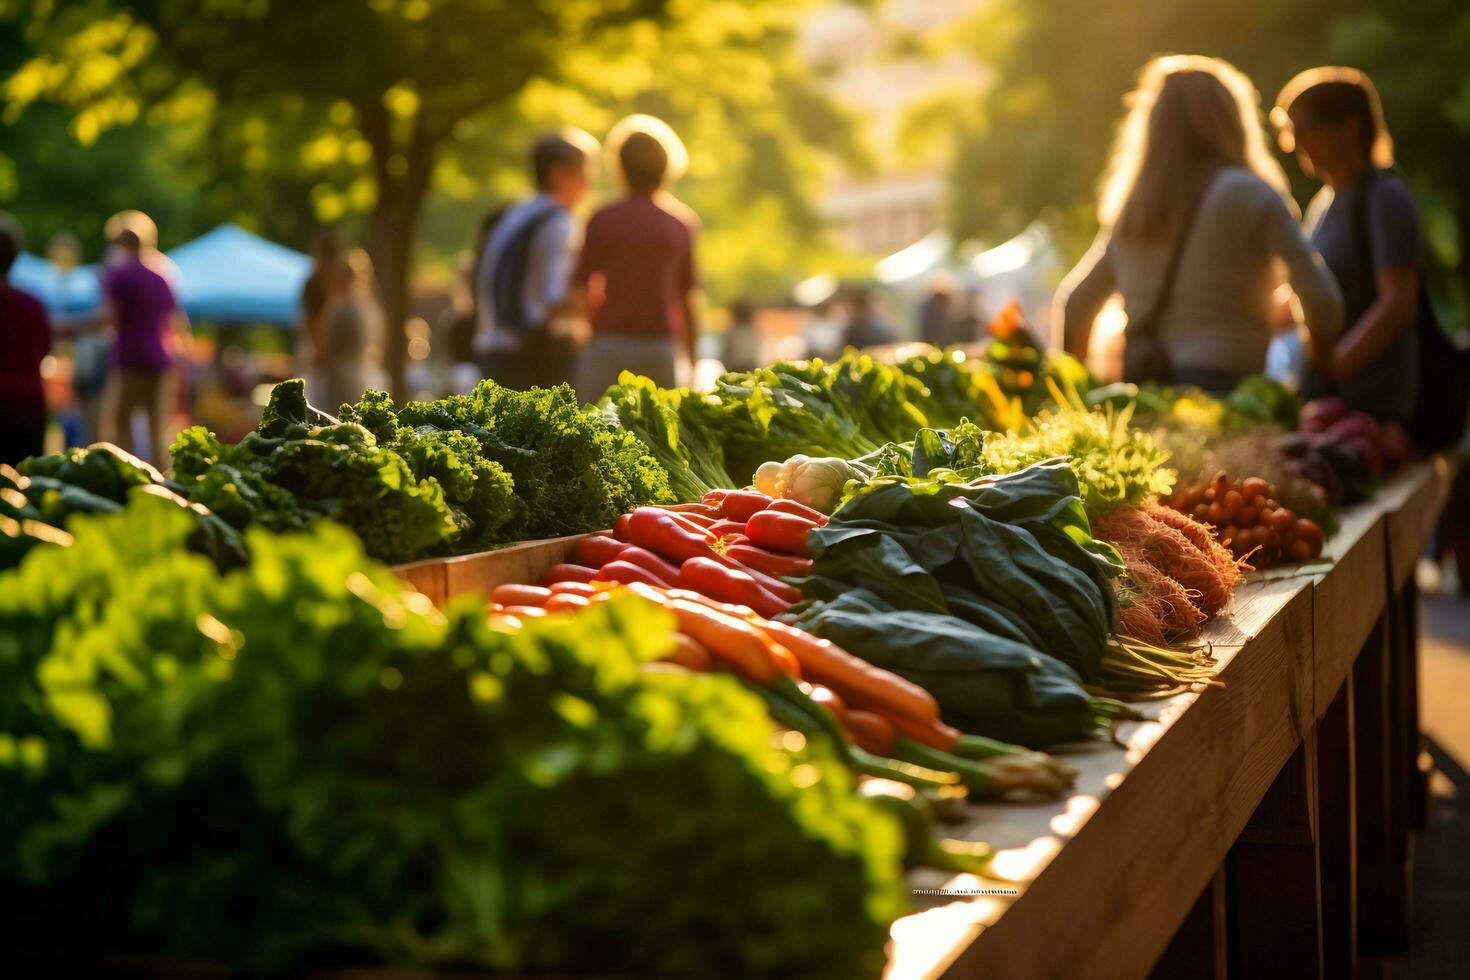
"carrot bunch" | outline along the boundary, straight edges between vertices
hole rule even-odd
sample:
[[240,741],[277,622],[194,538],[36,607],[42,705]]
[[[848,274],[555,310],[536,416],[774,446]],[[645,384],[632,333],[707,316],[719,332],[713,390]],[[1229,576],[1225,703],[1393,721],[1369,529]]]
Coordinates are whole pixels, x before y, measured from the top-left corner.
[[1071,785],[1072,771],[1040,753],[960,733],[940,720],[938,705],[929,693],[901,677],[867,663],[829,642],[763,616],[748,606],[721,601],[699,592],[636,581],[628,583],[564,581],[547,586],[503,585],[492,593],[490,610],[496,622],[513,629],[522,618],[591,605],[621,586],[673,613],[679,637],[665,660],[680,668],[698,671],[720,670],[738,675],[762,695],[777,721],[796,730],[831,735],[853,767],[865,773],[928,787],[963,785],[976,795],[993,796],[1016,790],[1054,794]]

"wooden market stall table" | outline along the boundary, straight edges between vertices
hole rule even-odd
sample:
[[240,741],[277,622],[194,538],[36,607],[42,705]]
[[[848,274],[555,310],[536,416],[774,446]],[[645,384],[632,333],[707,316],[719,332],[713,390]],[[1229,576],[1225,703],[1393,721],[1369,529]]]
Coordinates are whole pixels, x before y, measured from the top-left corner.
[[[1423,827],[1425,796],[1417,713],[1417,602],[1412,573],[1449,491],[1449,467],[1443,459],[1413,464],[1368,501],[1346,510],[1320,564],[1248,577],[1228,613],[1207,624],[1204,636],[1219,664],[1218,683],[1138,704],[1146,719],[1119,725],[1115,744],[1091,743],[1058,753],[1079,771],[1073,794],[1056,802],[972,804],[961,823],[944,825],[945,836],[988,842],[998,850],[991,878],[920,870],[909,875],[916,911],[893,924],[887,980],[940,977],[1351,976],[1360,947],[1392,947],[1406,939],[1412,827]],[[579,535],[398,567],[398,574],[437,603],[506,582],[531,582],[569,555]]]
[[1417,718],[1414,564],[1427,542],[1448,490],[1449,466],[1437,460],[1411,466],[1367,502],[1344,511],[1341,529],[1328,544],[1331,567],[1293,578],[1254,577],[1238,590],[1232,611],[1209,624],[1204,634],[1220,664],[1219,685],[1181,693],[1142,706],[1148,720],[1121,725],[1115,745],[1094,744],[1063,756],[1080,771],[1073,795],[1047,804],[978,804],[948,836],[987,841],[998,849],[993,878],[915,873],[915,901],[930,906],[895,922],[888,977],[1071,977],[1350,976],[1359,946],[1389,948],[1406,940],[1411,827],[1422,818],[1424,803]]

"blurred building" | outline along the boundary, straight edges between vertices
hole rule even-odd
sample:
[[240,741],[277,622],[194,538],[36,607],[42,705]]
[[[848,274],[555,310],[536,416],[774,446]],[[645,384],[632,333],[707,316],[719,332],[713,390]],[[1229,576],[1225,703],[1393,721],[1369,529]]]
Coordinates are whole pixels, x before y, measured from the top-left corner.
[[947,94],[973,93],[976,100],[986,77],[985,69],[948,42],[950,36],[977,8],[977,0],[881,0],[865,6],[838,1],[816,9],[804,24],[798,50],[819,74],[828,77],[830,90],[840,102],[861,115],[876,159],[875,176],[838,175],[827,188],[821,205],[847,247],[864,254],[883,255],[902,249],[945,225],[946,159],[916,159],[900,145],[906,121],[915,108]]

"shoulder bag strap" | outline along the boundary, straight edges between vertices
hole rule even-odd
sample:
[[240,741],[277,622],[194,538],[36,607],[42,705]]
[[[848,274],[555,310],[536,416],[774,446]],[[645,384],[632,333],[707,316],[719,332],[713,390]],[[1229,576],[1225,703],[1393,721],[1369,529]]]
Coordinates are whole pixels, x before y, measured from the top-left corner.
[[1204,198],[1210,188],[1207,184],[1182,226],[1172,245],[1170,256],[1159,291],[1153,304],[1146,315],[1129,324],[1128,331],[1134,338],[1155,333],[1161,317],[1172,297],[1179,267],[1198,214],[1202,208]]

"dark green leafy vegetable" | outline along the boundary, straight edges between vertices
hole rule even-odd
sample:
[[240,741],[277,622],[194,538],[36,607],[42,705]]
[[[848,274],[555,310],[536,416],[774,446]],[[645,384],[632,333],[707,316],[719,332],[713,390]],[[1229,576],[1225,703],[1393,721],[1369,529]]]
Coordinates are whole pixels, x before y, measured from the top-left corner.
[[1017,473],[962,483],[893,479],[872,481],[846,501],[826,527],[814,531],[808,541],[815,565],[801,587],[806,597],[831,601],[850,588],[867,588],[896,608],[958,615],[989,631],[1031,645],[1069,664],[1088,680],[1098,679],[1118,612],[1112,580],[1123,568],[1114,548],[1092,540],[1089,523],[1078,498],[1076,480],[1065,460],[1035,465]]
[[883,668],[891,670],[929,690],[939,702],[944,720],[962,729],[1029,746],[1038,747],[1103,736],[1113,720],[1126,713],[1118,703],[1088,694],[1075,670],[1020,638],[990,631],[964,618],[931,609],[899,608],[867,589],[848,589],[831,600],[810,604],[795,619],[796,624]]
[[870,975],[880,970],[888,923],[902,908],[900,828],[853,792],[850,777],[821,744],[793,753],[775,746],[763,705],[727,676],[647,675],[638,666],[668,648],[673,622],[658,608],[629,597],[577,614],[532,622],[518,635],[491,632],[477,603],[440,613],[364,557],[354,536],[325,522],[303,535],[250,531],[250,564],[223,575],[181,546],[191,524],[174,504],[140,498],[122,514],[76,519],[74,548],[39,547],[0,580],[0,873],[7,898],[57,934],[25,937],[75,950],[108,949],[210,959],[250,974],[362,961],[522,972],[607,972],[630,975]]
[[357,423],[338,421],[306,404],[300,379],[277,384],[258,428],[235,446],[221,445],[211,432],[196,426],[182,432],[172,448],[176,472],[190,499],[214,510],[237,527],[258,524],[276,531],[296,529],[322,517],[340,521],[359,533],[369,553],[386,561],[406,561],[443,549],[458,531],[440,483],[431,476],[418,479],[402,455],[379,445],[373,434]]
[[512,521],[495,532],[501,540],[554,536],[609,528],[617,517],[643,504],[673,501],[668,475],[640,440],[593,407],[580,407],[571,386],[519,391],[486,380],[469,395],[406,404],[397,414],[398,425],[411,427],[417,439],[438,432],[456,432],[475,439],[480,456],[509,473],[518,502]]
[[[73,514],[117,513],[133,494],[145,493],[165,499],[188,511],[196,524],[188,545],[213,559],[221,570],[244,562],[244,544],[236,529],[206,506],[184,499],[175,489],[182,489],[149,464],[109,443],[98,443],[86,448],[71,448],[61,453],[27,459],[4,482],[29,503],[27,507],[11,516],[17,519],[31,519],[56,529],[64,528]],[[11,567],[25,548],[11,552],[11,562],[0,560],[0,568]],[[29,532],[21,536],[9,535],[12,541],[36,536]],[[53,534],[41,532],[42,540],[55,540]]]

